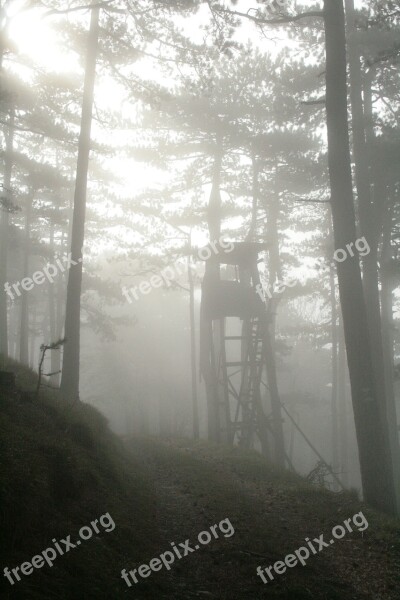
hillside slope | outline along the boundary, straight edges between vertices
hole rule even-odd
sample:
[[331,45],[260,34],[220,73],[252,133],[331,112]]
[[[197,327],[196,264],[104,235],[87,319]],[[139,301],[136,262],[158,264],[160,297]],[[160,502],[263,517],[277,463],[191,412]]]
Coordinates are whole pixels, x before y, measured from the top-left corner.
[[[137,463],[125,450],[120,440],[109,431],[105,418],[97,411],[84,403],[67,407],[55,393],[42,393],[39,402],[27,402],[17,394],[0,393],[0,471],[1,475],[0,500],[1,569],[13,569],[49,548],[56,548],[57,557],[52,567],[46,563],[26,576],[19,571],[20,581],[13,576],[13,585],[5,576],[1,576],[2,598],[44,599],[57,598],[119,598],[125,591],[120,575],[121,566],[130,558],[139,558],[150,549],[158,538],[154,523],[155,500]],[[17,386],[32,391],[36,378],[33,373],[12,364],[12,369],[17,372]],[[79,540],[78,531],[103,515],[104,528],[99,521],[89,540]],[[69,548],[60,541],[69,535],[72,542],[80,541],[79,547]],[[65,550],[62,557],[58,552],[53,539]],[[84,529],[84,536],[89,537],[90,532]]]
[[[192,443],[186,440],[162,442],[136,440],[131,443],[131,449],[147,470],[148,478],[152,480],[157,498],[157,523],[163,530],[164,543],[158,554],[169,548],[169,542],[182,542],[188,538],[193,546],[199,533],[228,518],[236,532],[227,539],[222,535],[172,565],[169,573],[164,569],[150,577],[170,582],[175,591],[173,599],[198,598],[222,599],[341,600],[395,600],[400,598],[400,523],[377,514],[360,503],[354,495],[347,493],[336,494],[313,488],[300,477],[278,472],[256,453]],[[342,539],[337,539],[315,555],[311,552],[305,566],[298,564],[281,575],[272,572],[274,579],[265,584],[257,574],[257,566],[269,567],[293,552],[324,533],[323,540],[329,542],[334,528],[361,511],[369,524],[362,532],[353,524],[353,534],[347,531]],[[135,597],[140,597],[141,580],[135,586]],[[364,521],[361,517],[356,517],[358,525]]]
[[[6,576],[1,577],[2,597],[8,599],[66,599],[145,598],[182,600],[194,598],[232,600],[267,598],[287,600],[399,600],[400,547],[399,522],[381,516],[362,505],[352,494],[336,494],[314,489],[300,478],[274,469],[256,453],[181,440],[132,440],[124,446],[109,430],[104,418],[89,405],[65,406],[58,396],[48,392],[42,394],[38,402],[26,402],[20,394],[0,393],[0,499],[1,569],[19,567],[20,582],[13,574],[13,585]],[[265,584],[257,574],[257,566],[268,567],[305,544],[305,538],[312,540],[323,534],[329,541],[332,529],[361,511],[368,520],[368,528],[363,531],[355,530],[307,559],[306,566],[297,565]],[[28,574],[21,574],[22,565],[58,543],[66,550],[63,541],[69,536],[76,545],[55,558],[51,567],[45,563]],[[35,375],[13,364],[21,388],[32,389],[35,383]],[[163,566],[156,572],[139,568],[169,551],[170,568]],[[129,585],[121,578],[121,570],[136,571],[137,583],[128,579]],[[176,548],[188,554],[180,559],[172,555]],[[85,540],[80,531],[91,535]]]

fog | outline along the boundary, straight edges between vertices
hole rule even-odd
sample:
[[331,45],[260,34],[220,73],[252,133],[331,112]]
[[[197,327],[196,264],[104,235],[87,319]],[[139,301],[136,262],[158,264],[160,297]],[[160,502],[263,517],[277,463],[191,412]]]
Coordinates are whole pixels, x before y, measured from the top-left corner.
[[[7,598],[39,598],[118,598],[134,592],[137,598],[265,598],[294,598],[396,599],[400,502],[399,282],[400,169],[398,41],[400,5],[388,0],[322,0],[313,4],[288,0],[141,0],[61,1],[0,0],[0,438],[6,476],[2,528],[9,554],[4,556]],[[56,537],[70,549],[93,538],[93,548],[51,570],[62,557]],[[329,524],[332,539],[315,547],[320,531]],[[187,571],[174,563],[200,550],[188,565]],[[79,539],[61,538],[69,527],[79,529]],[[37,556],[38,546],[53,544]],[[376,579],[365,586],[373,568]],[[324,560],[315,556],[326,547]]]

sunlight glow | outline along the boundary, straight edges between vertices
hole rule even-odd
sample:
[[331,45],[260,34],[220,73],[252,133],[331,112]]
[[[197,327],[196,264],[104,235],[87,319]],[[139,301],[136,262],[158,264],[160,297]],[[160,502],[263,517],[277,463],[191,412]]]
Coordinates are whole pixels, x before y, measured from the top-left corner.
[[57,31],[53,29],[50,19],[44,17],[45,12],[35,9],[20,12],[11,17],[9,29],[9,36],[11,40],[17,47],[19,53],[29,56],[36,62],[53,71],[60,72],[74,70],[77,68],[77,60],[74,54],[63,50],[57,38]]

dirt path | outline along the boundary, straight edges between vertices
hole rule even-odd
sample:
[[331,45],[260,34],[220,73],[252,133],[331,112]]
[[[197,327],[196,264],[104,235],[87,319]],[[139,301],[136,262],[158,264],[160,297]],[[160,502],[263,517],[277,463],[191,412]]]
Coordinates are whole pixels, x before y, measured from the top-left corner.
[[[157,546],[154,556],[171,549],[171,542],[178,544],[189,538],[192,548],[196,545],[198,534],[228,517],[236,532],[229,538],[222,535],[180,560],[176,560],[168,573],[164,568],[158,573],[153,573],[144,586],[141,581],[135,587],[135,598],[148,597],[181,599],[202,598],[234,600],[263,598],[293,600],[311,599],[326,600],[399,600],[399,529],[362,508],[370,524],[367,531],[350,533],[308,560],[306,567],[295,566],[265,585],[256,574],[256,566],[268,567],[303,545],[306,537],[312,539],[323,533],[328,542],[333,527],[361,510],[360,503],[348,495],[337,495],[316,491],[291,476],[277,474],[255,455],[244,455],[203,445],[192,446],[184,442],[155,443],[133,442],[132,450],[142,463],[153,485],[157,500],[156,517],[162,546]],[[152,585],[157,588],[157,596],[153,595]],[[145,564],[153,557],[143,557]]]

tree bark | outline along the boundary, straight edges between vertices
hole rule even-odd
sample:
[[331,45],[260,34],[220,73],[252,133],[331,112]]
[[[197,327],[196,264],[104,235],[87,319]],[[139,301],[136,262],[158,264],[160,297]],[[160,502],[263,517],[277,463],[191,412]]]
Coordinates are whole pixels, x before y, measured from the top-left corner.
[[61,388],[64,397],[74,400],[79,398],[80,358],[80,321],[82,278],[82,252],[84,240],[87,186],[91,135],[92,116],[99,32],[99,7],[91,10],[91,19],[88,40],[81,122],[74,201],[71,247],[71,257],[77,264],[71,267],[68,279],[65,327],[66,343],[64,349]]

